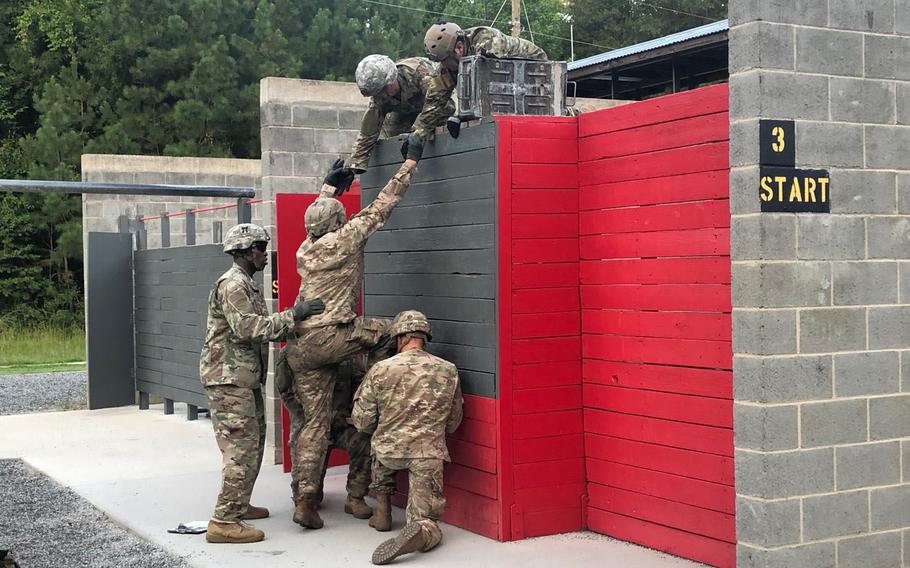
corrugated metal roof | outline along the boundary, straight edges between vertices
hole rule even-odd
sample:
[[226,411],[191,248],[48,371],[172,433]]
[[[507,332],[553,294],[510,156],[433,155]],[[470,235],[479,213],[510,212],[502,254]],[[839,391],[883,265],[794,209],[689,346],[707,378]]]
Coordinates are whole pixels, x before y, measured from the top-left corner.
[[568,64],[568,71],[582,69],[588,66],[597,64],[643,52],[726,31],[730,28],[727,19],[708,24],[630,46],[585,58]]

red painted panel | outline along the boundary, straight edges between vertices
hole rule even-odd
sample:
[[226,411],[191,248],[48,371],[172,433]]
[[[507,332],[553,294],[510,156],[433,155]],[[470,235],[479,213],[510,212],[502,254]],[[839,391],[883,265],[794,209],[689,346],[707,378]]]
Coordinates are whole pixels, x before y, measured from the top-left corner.
[[465,418],[455,433],[451,434],[450,438],[484,446],[490,448],[496,448],[496,425]]
[[660,284],[658,285],[587,285],[581,286],[582,307],[588,309],[664,310],[683,311],[731,312],[730,286],[709,284]]
[[512,371],[513,389],[540,388],[567,385],[581,385],[581,367],[579,363],[574,361],[567,362],[543,363],[524,365],[514,365]]
[[496,413],[495,400],[490,398],[467,394],[464,394],[464,417],[468,419],[476,420],[480,422],[485,422],[492,425],[496,423]]
[[447,444],[452,462],[475,469],[495,474],[497,471],[497,458],[495,448],[491,448],[452,438],[447,438]]
[[721,313],[681,312],[654,312],[606,310],[583,310],[581,316],[584,332],[591,334],[603,334],[680,339],[704,339],[716,341],[731,341],[731,314]]
[[[729,165],[729,142],[716,142],[701,145],[667,150],[646,154],[613,158],[607,158],[589,162],[581,162],[578,167],[578,177],[585,180],[589,184],[605,183],[670,176],[689,173],[706,172],[722,169]],[[552,175],[549,179],[555,184],[555,180]],[[543,187],[558,187],[556,185]]]
[[[576,119],[568,117],[522,117],[515,116],[507,118],[511,123],[511,138],[549,138],[577,140],[578,132]],[[502,143],[502,137],[499,142]]]
[[712,114],[684,118],[622,131],[618,133],[610,133],[593,136],[579,141],[579,161],[589,161],[602,158],[654,152],[667,149],[729,140],[729,122],[728,115],[725,111]]
[[602,209],[621,207],[720,199],[726,199],[729,195],[729,168],[712,171],[668,176],[601,184],[590,184],[582,178],[585,183],[579,190],[579,204],[581,210]]
[[583,376],[586,383],[592,383],[617,386],[629,388],[686,394],[709,397],[732,399],[732,373],[727,370],[716,370],[608,361],[584,359],[582,365]]
[[526,439],[516,441],[514,458],[516,463],[529,463],[563,459],[580,458],[584,457],[584,441],[582,433],[573,435]]
[[493,499],[497,499],[497,475],[453,463],[449,463],[445,465],[444,480],[445,485],[457,488]]
[[[606,406],[623,408],[617,412],[610,412],[596,409],[604,406],[595,402],[590,405],[594,408],[586,408],[584,414],[585,432],[620,438],[728,456],[733,456],[733,427],[719,427],[700,424],[692,424],[692,419],[681,422],[679,418],[668,416],[682,414],[677,407],[674,412],[667,412],[665,408],[652,409],[648,408],[643,411],[639,406],[647,404],[646,399],[639,402],[642,392],[629,389],[612,389],[611,394],[619,390],[631,391],[624,400],[610,401]],[[666,396],[681,396],[659,394]]]
[[[675,421],[727,428],[733,428],[732,406],[728,400],[653,391],[647,391],[593,384],[584,384],[584,407]],[[663,424],[663,428],[672,428],[674,424]],[[592,431],[586,426],[586,431]]]
[[581,356],[581,340],[577,337],[532,339],[513,340],[511,345],[512,361],[516,364],[522,364],[565,361],[578,361]]
[[526,264],[517,264],[512,266],[512,289],[564,287],[568,286],[577,287],[579,280],[579,265],[576,261],[566,263]]
[[711,369],[732,369],[732,347],[730,342],[719,341],[630,337],[606,335],[582,335],[583,357],[616,361],[652,363],[706,368]]
[[576,336],[580,335],[581,323],[578,310],[564,312],[546,313],[515,314],[512,318],[513,338],[520,339],[567,336]]
[[546,288],[514,290],[512,294],[512,313],[515,314],[534,313],[534,314],[571,311],[575,313],[575,318],[578,318],[579,303],[578,286],[562,288]]
[[513,411],[515,415],[577,409],[582,407],[582,390],[581,385],[571,385],[545,388],[517,390],[512,392],[513,400]]
[[447,501],[446,510],[440,519],[445,522],[475,532],[492,539],[499,539],[498,519],[499,507],[498,501],[488,498],[450,486],[446,486],[444,492]]
[[602,133],[619,131],[651,124],[657,124],[682,118],[710,114],[727,111],[729,93],[727,84],[723,84],[685,92],[658,97],[644,101],[580,115],[578,123],[578,135],[582,138]]
[[512,215],[512,239],[520,239],[563,238],[577,238],[579,234],[578,228],[579,216],[575,213],[567,213],[563,214],[534,214]]
[[578,213],[578,193],[576,188],[563,188],[561,189],[517,189],[510,192],[514,199],[511,204],[512,214],[539,214]]
[[697,229],[691,230],[587,236],[583,236],[579,239],[581,259],[625,259],[641,257],[727,256],[730,252],[730,229]]
[[729,203],[727,199],[659,205],[640,206],[590,211],[582,211],[579,215],[579,230],[582,235],[681,230],[703,228],[725,228],[730,226],[730,216]]
[[578,144],[576,139],[566,138],[562,139],[544,138],[517,138],[513,137],[512,144],[513,163],[554,164],[578,164]]
[[721,568],[734,568],[736,564],[736,545],[730,543],[605,511],[590,506],[587,510],[588,525],[591,530],[620,539],[640,544],[645,546]]
[[557,485],[547,487],[522,489],[515,492],[515,502],[523,513],[538,510],[550,510],[560,508],[580,508],[582,499],[586,492],[586,483],[576,483],[575,484]]
[[579,259],[578,238],[547,239],[517,239],[512,242],[512,263],[563,262],[573,262]]
[[582,284],[729,284],[731,280],[731,269],[729,257],[715,257],[695,258],[684,258],[639,259],[582,261],[579,268],[579,279]]
[[521,513],[524,537],[533,537],[551,535],[577,531],[584,529],[582,512],[579,498],[579,504],[572,507],[525,512]]
[[611,461],[633,466],[731,486],[734,482],[734,459],[729,457],[674,448],[586,433],[585,438],[586,455],[590,458]]
[[514,489],[551,486],[563,484],[577,484],[585,481],[585,467],[583,457],[563,460],[558,460],[525,464],[518,464],[514,466]]
[[574,164],[513,164],[512,169],[512,188],[560,188],[570,190],[574,201],[577,205],[577,197],[578,175],[579,165]]
[[512,419],[515,440],[534,438],[576,434],[583,432],[583,414],[581,408],[575,410],[519,415],[515,415]]
[[735,511],[735,487],[714,483],[592,458],[588,458],[586,462],[587,480],[591,482],[684,503],[703,508],[724,512],[732,515]]

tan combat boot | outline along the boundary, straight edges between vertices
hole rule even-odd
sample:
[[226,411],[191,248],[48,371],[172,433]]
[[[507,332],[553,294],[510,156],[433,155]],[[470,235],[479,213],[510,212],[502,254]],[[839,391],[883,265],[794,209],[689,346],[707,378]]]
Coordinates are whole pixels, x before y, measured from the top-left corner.
[[373,512],[372,510],[362,497],[354,497],[348,494],[344,507],[345,513],[353,515],[356,519],[366,519],[371,518]]
[[206,536],[206,541],[210,543],[233,543],[237,544],[258,542],[263,540],[265,535],[263,531],[240,522],[223,522],[212,519],[208,524]]
[[317,511],[317,504],[313,496],[304,496],[297,502],[293,518],[294,522],[305,528],[316,529],[322,528],[324,524]]
[[369,521],[369,525],[378,531],[383,532],[391,530],[391,495],[386,493],[376,493],[377,505],[376,509]]
[[267,518],[271,515],[267,508],[250,505],[248,505],[247,511],[242,518],[245,520],[254,520]]
[[372,556],[372,563],[376,565],[383,565],[387,564],[399,556],[420,550],[424,544],[423,533],[419,524],[415,523],[408,523],[397,536],[382,543],[376,548]]

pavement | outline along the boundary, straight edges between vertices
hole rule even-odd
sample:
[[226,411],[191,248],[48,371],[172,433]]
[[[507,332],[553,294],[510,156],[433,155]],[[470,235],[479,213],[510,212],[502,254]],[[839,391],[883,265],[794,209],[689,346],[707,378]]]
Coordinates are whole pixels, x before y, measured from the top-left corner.
[[[251,523],[265,531],[266,541],[248,545],[207,545],[203,535],[173,535],[165,531],[181,522],[209,519],[220,482],[220,459],[209,420],[186,421],[183,406],[177,403],[174,415],[164,415],[160,405],[141,412],[137,407],[0,416],[0,458],[20,458],[88,500],[122,526],[200,568],[246,568],[262,561],[271,568],[367,566],[374,547],[396,533],[377,533],[364,522],[342,513],[346,468],[330,468],[326,481],[326,498],[321,511],[326,526],[320,531],[306,531],[291,523],[290,475],[283,473],[280,465],[264,465],[253,494],[253,503],[271,509],[271,518]],[[452,526],[443,525],[444,545],[427,554],[407,555],[394,563],[406,566],[463,567],[587,567],[595,562],[599,567],[648,568],[682,568],[702,565],[589,532],[534,538],[512,543],[500,543]],[[393,531],[403,525],[403,511],[395,509]]]

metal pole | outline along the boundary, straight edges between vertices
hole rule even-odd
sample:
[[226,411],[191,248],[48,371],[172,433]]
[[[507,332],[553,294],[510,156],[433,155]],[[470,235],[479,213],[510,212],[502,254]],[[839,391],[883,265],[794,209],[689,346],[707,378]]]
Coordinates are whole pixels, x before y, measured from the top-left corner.
[[209,186],[157,184],[132,184],[58,181],[48,180],[16,180],[0,179],[0,192],[52,192],[76,194],[149,195],[199,197],[207,197],[250,198],[255,196],[255,190],[251,187]]
[[511,35],[514,37],[519,37],[521,29],[520,12],[520,5],[521,0],[512,0],[511,4],[512,8],[512,31]]
[[571,53],[570,57],[570,61],[574,61],[575,60],[574,49],[574,24],[570,22],[570,49]]

